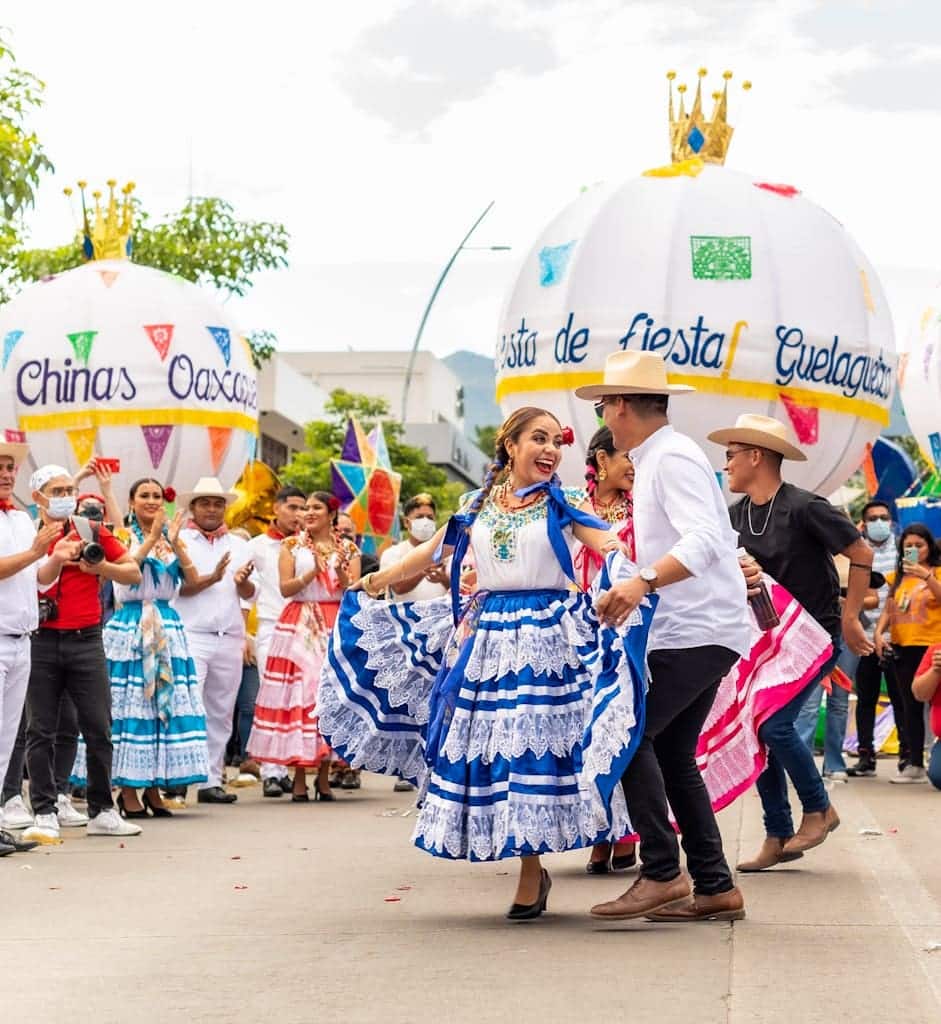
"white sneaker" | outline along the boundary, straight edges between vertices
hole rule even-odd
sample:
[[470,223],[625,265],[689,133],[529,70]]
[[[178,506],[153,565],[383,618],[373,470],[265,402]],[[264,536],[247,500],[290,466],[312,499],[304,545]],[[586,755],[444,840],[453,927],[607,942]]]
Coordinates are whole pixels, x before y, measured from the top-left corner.
[[25,829],[34,824],[34,819],[21,796],[15,796],[8,800],[4,805],[0,814],[0,823],[4,829],[14,830]]
[[35,841],[45,845],[60,843],[59,824],[56,813],[36,815],[34,824],[26,829],[22,836],[25,841]]
[[88,816],[74,807],[69,796],[61,794],[57,798],[57,816],[60,827],[65,828],[86,826],[89,821]]
[[916,784],[928,782],[926,771],[923,767],[919,767],[908,765],[900,772],[895,776],[889,779],[889,783],[900,784]]
[[829,771],[823,771],[823,779],[833,782],[848,783],[848,773],[844,770]]
[[87,835],[112,836],[132,836],[139,835],[142,831],[140,827],[121,818],[116,809],[112,808],[101,812],[88,822]]

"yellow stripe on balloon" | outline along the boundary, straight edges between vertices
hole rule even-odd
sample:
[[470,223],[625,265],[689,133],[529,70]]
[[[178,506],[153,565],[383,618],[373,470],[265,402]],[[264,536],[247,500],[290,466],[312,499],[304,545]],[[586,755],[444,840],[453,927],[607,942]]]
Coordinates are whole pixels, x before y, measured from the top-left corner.
[[[889,410],[874,402],[802,388],[780,387],[771,383],[669,373],[669,383],[690,385],[703,393],[720,394],[756,400],[778,401],[782,391],[796,402],[825,411],[830,411],[871,420],[885,426],[890,420]],[[602,384],[604,374],[599,371],[580,371],[536,374],[504,378],[496,384],[496,399],[498,403],[509,395],[531,392],[572,390],[580,386]]]
[[162,424],[236,428],[255,433],[258,427],[257,418],[247,414],[183,408],[164,409],[97,409],[18,416],[19,429],[26,431],[63,430],[91,427]]
[[85,465],[93,455],[96,432],[95,426],[90,428],[81,428],[67,431],[67,436],[75,458],[80,467]]

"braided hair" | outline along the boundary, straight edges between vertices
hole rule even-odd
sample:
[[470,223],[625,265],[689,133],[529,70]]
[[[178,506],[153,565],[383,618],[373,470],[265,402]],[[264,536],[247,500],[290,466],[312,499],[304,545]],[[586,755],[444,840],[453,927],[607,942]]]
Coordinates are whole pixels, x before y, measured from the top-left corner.
[[506,477],[511,459],[505,444],[509,441],[517,442],[527,425],[534,420],[542,416],[549,416],[558,423],[557,417],[547,410],[537,407],[523,407],[510,414],[496,433],[493,458],[486,472],[480,489],[466,511],[472,525],[494,486]]
[[601,451],[612,457],[617,451],[610,428],[603,426],[595,432],[590,441],[586,454],[586,469],[585,473],[586,487],[589,497],[593,497],[597,486],[598,456]]

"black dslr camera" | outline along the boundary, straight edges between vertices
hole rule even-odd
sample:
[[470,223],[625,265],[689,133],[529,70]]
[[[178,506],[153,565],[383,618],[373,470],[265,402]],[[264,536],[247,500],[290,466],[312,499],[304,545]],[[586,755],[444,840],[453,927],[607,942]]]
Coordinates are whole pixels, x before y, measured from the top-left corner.
[[73,525],[83,543],[77,559],[91,565],[96,565],[105,560],[105,552],[99,541],[99,532],[102,524],[103,514],[100,506],[93,502],[85,502],[77,515],[73,517]]

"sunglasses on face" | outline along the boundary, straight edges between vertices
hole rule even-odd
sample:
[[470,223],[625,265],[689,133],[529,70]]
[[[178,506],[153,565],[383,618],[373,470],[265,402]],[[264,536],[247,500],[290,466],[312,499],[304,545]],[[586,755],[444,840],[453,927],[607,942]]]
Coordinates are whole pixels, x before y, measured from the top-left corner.
[[604,414],[604,409],[607,401],[607,397],[602,397],[593,403],[593,408],[597,418],[602,419]]

